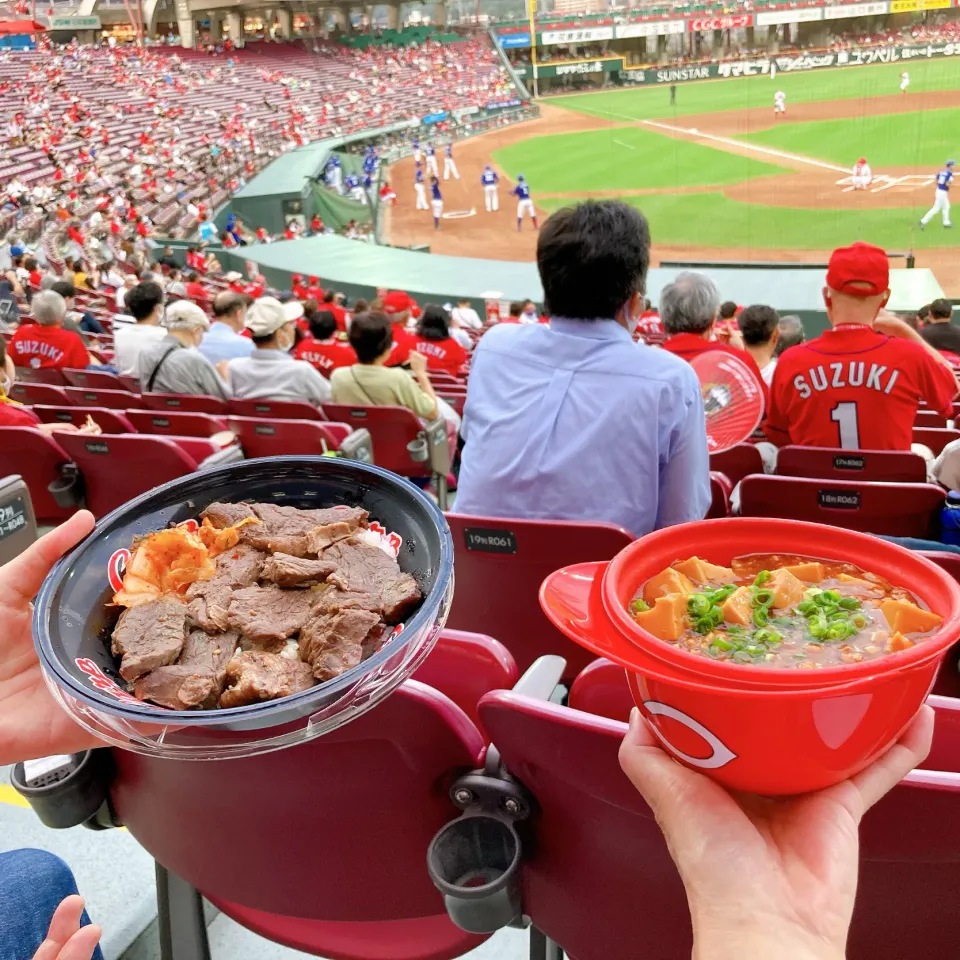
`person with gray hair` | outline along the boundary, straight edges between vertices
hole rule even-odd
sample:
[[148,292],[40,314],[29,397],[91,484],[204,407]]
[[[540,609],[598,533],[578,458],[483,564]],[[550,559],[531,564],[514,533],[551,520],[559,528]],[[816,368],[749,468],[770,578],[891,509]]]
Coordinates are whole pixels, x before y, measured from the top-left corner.
[[779,335],[774,354],[774,358],[779,358],[786,349],[804,342],[805,338],[805,333],[801,317],[794,315],[781,315],[778,323]]
[[661,291],[659,299],[660,316],[667,339],[663,345],[664,349],[689,362],[695,357],[709,351],[722,351],[734,356],[747,366],[756,379],[766,405],[768,401],[768,388],[753,357],[743,349],[743,341],[739,331],[725,332],[719,337],[715,325],[721,304],[719,291],[711,279],[704,274],[689,271],[681,273]]
[[98,363],[88,352],[81,337],[77,333],[62,328],[66,312],[66,302],[60,294],[49,289],[36,295],[32,302],[34,324],[21,324],[9,343],[9,351],[15,365],[34,369],[47,368],[85,368]]
[[167,332],[163,339],[147,344],[141,349],[138,360],[138,373],[142,391],[194,395],[208,395],[225,399],[230,396],[230,390],[214,366],[197,349],[210,325],[208,317],[200,307],[190,301],[180,300],[166,307],[162,325]]

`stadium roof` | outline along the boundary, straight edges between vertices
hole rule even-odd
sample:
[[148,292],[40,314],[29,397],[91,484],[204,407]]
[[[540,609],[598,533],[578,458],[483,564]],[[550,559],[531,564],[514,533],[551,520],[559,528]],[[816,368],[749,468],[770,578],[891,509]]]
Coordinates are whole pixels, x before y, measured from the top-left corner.
[[247,184],[234,197],[241,199],[283,194],[300,194],[305,180],[317,174],[325,160],[330,146],[322,140],[290,151],[275,160],[262,172]]

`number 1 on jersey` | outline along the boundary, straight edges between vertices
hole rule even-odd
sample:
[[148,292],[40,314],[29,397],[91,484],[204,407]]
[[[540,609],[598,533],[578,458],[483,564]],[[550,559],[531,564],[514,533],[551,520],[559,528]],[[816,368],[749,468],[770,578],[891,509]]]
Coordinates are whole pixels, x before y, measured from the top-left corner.
[[831,420],[839,424],[839,448],[844,449],[860,449],[859,439],[857,402],[839,402],[831,411]]

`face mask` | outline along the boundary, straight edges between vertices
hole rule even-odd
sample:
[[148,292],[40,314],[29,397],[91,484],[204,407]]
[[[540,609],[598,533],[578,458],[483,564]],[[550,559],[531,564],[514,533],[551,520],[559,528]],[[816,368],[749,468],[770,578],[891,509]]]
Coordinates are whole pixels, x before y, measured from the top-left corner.
[[537,321],[538,317],[536,311],[526,311],[521,315],[523,322],[528,323],[533,323]]

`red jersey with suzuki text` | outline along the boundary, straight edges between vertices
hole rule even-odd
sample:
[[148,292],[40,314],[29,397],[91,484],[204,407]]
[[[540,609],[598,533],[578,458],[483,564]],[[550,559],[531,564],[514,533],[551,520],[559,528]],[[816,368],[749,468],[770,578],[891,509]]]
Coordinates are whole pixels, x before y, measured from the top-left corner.
[[863,325],[842,325],[807,343],[789,348],[779,359],[774,373],[766,431],[768,438],[777,445],[791,444],[848,449],[883,450],[910,450],[913,425],[920,400],[926,402],[932,410],[950,418],[957,384],[951,371],[928,354],[922,345],[902,338],[891,338]]
[[418,335],[412,335],[410,339],[410,348],[426,356],[428,370],[444,371],[455,377],[467,358],[466,350],[456,341],[449,337],[442,340],[431,340]]
[[33,368],[85,368],[91,362],[82,339],[77,333],[53,326],[43,326],[35,324],[22,325],[14,334],[7,348],[15,365]]

